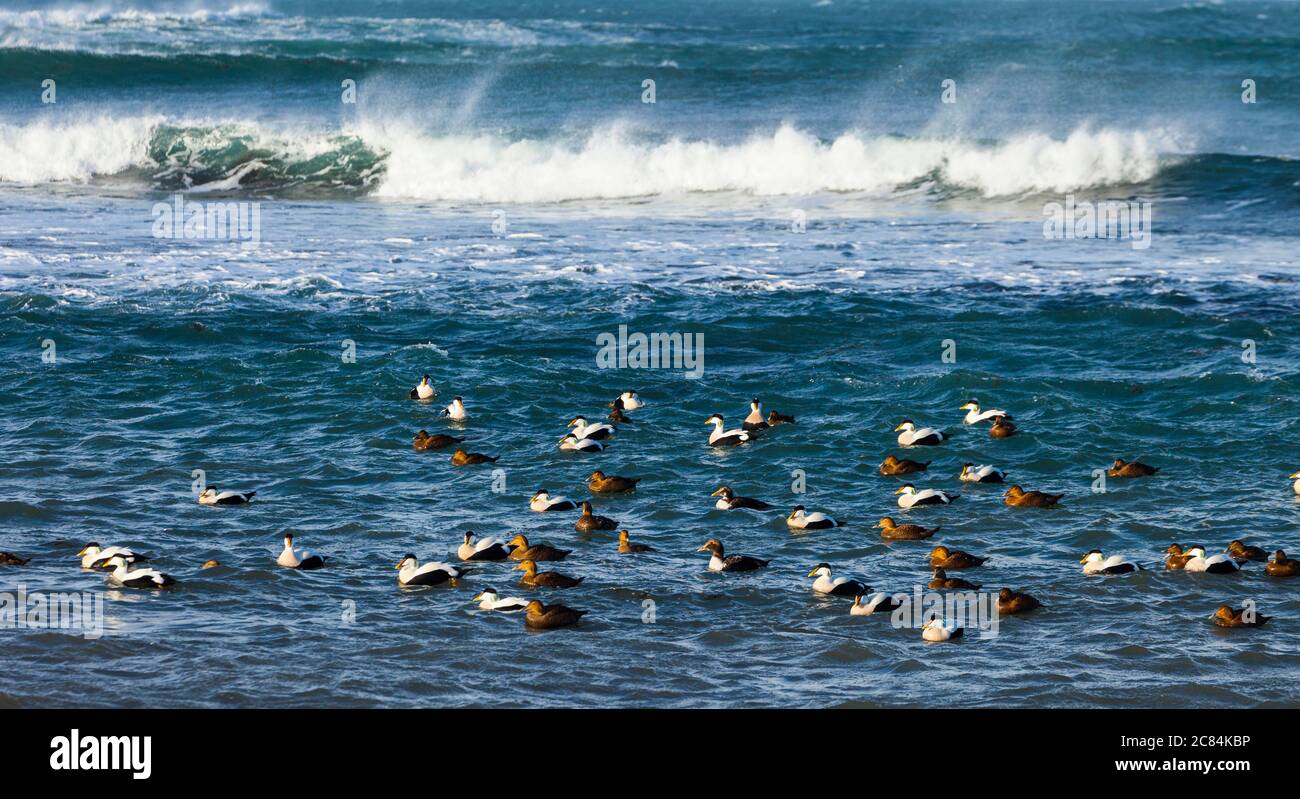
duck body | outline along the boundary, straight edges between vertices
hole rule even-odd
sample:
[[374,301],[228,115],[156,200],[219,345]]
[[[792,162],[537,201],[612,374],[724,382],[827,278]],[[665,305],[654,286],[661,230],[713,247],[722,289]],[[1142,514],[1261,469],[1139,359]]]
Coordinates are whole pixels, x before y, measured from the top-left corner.
[[1016,507],[1037,507],[1042,508],[1056,506],[1064,495],[1060,494],[1054,495],[1038,491],[1025,491],[1018,485],[1013,485],[1004,495],[1004,502],[1007,506]]
[[293,535],[286,535],[284,541],[284,548],[277,559],[277,565],[286,568],[302,570],[311,570],[324,568],[326,559],[322,556],[316,555],[307,550],[295,550],[293,546]]
[[500,597],[494,589],[488,588],[476,595],[472,601],[477,602],[480,610],[503,612],[515,612],[525,610],[530,601],[520,597]]
[[1233,540],[1229,545],[1226,551],[1234,560],[1241,562],[1246,562],[1250,561],[1267,562],[1268,558],[1267,552],[1263,549],[1259,547],[1246,545],[1239,540]]
[[719,497],[715,504],[716,509],[728,511],[738,509],[766,510],[772,508],[770,504],[757,499],[735,495],[729,487],[724,485],[715,491],[711,496]]
[[451,564],[435,561],[421,565],[413,554],[408,553],[395,565],[399,572],[398,577],[398,584],[402,587],[417,587],[434,586],[452,582],[465,575],[469,572]]
[[850,610],[850,615],[859,616],[872,615],[876,613],[882,613],[891,612],[901,606],[901,603],[895,600],[887,594],[882,592],[878,592],[868,596],[856,596]]
[[1183,570],[1186,564],[1193,556],[1189,551],[1185,553],[1179,544],[1175,543],[1169,546],[1165,551],[1167,555],[1165,563],[1165,567],[1167,571],[1179,570]]
[[141,589],[160,589],[174,585],[177,581],[173,577],[155,569],[149,568],[132,569],[128,564],[125,559],[119,556],[112,559],[110,563],[114,568],[109,577],[110,583],[125,587]]
[[198,497],[199,504],[214,506],[226,506],[247,504],[252,501],[257,491],[246,492],[230,491],[218,492],[215,487],[209,486]]
[[1153,467],[1137,461],[1126,462],[1121,459],[1116,459],[1106,473],[1108,477],[1119,478],[1135,478],[1155,475],[1159,471],[1159,467]]
[[997,602],[997,610],[1000,615],[1012,615],[1029,612],[1041,607],[1041,602],[1030,594],[1013,591],[1007,587],[1000,590]]
[[796,505],[787,519],[787,525],[792,528],[810,530],[828,529],[841,526],[845,524],[819,511],[808,513],[802,505]]
[[606,475],[600,470],[592,472],[588,480],[588,489],[593,493],[618,493],[635,491],[640,478],[631,478],[615,475]]
[[898,476],[927,471],[930,461],[922,462],[906,459],[900,459],[891,454],[879,465],[879,473],[883,476]]
[[1282,577],[1300,576],[1300,561],[1288,558],[1284,551],[1279,549],[1275,552],[1273,560],[1266,564],[1265,571],[1269,576]]
[[780,424],[796,424],[796,418],[791,415],[780,414],[774,410],[768,414],[767,423],[770,428]]
[[963,637],[964,629],[952,621],[946,621],[935,618],[926,623],[922,630],[922,639],[929,642],[943,642]]
[[448,406],[441,411],[441,416],[448,418],[454,421],[463,421],[469,417],[465,408],[462,397],[456,396]]
[[545,605],[539,601],[533,600],[528,605],[526,609],[525,624],[527,628],[543,630],[571,626],[577,624],[587,611],[576,610],[560,604]]
[[1099,550],[1092,550],[1080,561],[1083,565],[1083,574],[1088,575],[1116,575],[1132,573],[1142,570],[1140,566],[1118,555],[1107,557]]
[[959,407],[959,409],[968,411],[963,418],[963,423],[967,425],[972,425],[985,422],[995,422],[1001,418],[1010,418],[1009,414],[1004,411],[996,409],[981,410],[979,403],[973,400]]
[[1183,570],[1192,573],[1227,574],[1236,573],[1240,569],[1239,565],[1226,554],[1218,554],[1207,557],[1204,549],[1200,547],[1194,547],[1186,553],[1191,556],[1184,564]]
[[808,576],[816,578],[812,585],[812,590],[817,593],[830,596],[855,597],[865,594],[870,591],[869,587],[863,582],[844,577],[832,577],[830,565],[823,562],[813,569]]
[[509,554],[509,559],[522,561],[529,560],[540,562],[549,561],[557,561],[565,559],[572,550],[563,550],[544,543],[531,545],[523,534],[514,537],[509,543],[511,547]]
[[559,449],[567,451],[574,451],[588,453],[600,452],[604,450],[604,445],[594,439],[588,438],[579,438],[574,434],[570,433],[563,437],[559,443]]
[[582,505],[582,514],[575,524],[575,529],[579,532],[587,532],[613,530],[618,528],[618,522],[610,518],[593,514],[591,503],[584,501]]
[[938,590],[978,590],[980,586],[964,579],[948,577],[944,569],[940,568],[934,571],[932,578],[928,584],[928,588]]
[[504,542],[494,537],[484,537],[474,542],[472,531],[466,531],[463,542],[458,546],[457,555],[460,560],[469,562],[474,561],[494,561],[508,559],[511,550]]
[[415,388],[411,389],[409,395],[411,399],[422,400],[428,400],[437,396],[437,392],[431,384],[429,375],[425,374]]
[[553,571],[537,571],[536,563],[531,560],[523,560],[514,569],[525,572],[521,578],[521,584],[532,587],[569,588],[578,586],[586,578],[582,577],[576,578]]
[[615,410],[632,411],[642,408],[646,405],[633,390],[622,393],[611,405]]
[[754,432],[763,430],[769,427],[769,425],[761,410],[761,404],[758,398],[754,398],[751,403],[751,410],[742,423],[743,430]]
[[958,499],[960,495],[947,493],[940,490],[931,488],[919,490],[909,483],[901,487],[894,493],[898,495],[897,505],[904,510],[916,507],[920,507],[932,505],[945,505],[950,504]]
[[1226,628],[1260,627],[1273,617],[1255,613],[1251,608],[1234,609],[1226,605],[1219,607],[1213,617],[1214,623],[1218,626]]
[[579,416],[572,419],[568,426],[573,428],[572,434],[580,439],[603,440],[610,438],[616,432],[616,428],[609,424],[599,422],[593,423],[588,423],[585,417]]
[[21,566],[27,564],[30,560],[30,558],[25,559],[20,557],[15,554],[8,552],[0,551],[0,565],[15,566]]
[[101,568],[107,565],[109,561],[116,557],[122,557],[129,565],[150,560],[147,556],[135,553],[127,547],[119,546],[112,546],[101,548],[96,542],[90,542],[78,554],[81,559],[81,568],[86,569]]
[[490,456],[479,453],[468,453],[461,449],[457,449],[453,454],[450,460],[453,466],[462,466],[496,462],[499,456]]
[[719,572],[735,572],[752,571],[766,567],[771,561],[744,555],[736,555],[726,556],[721,542],[716,539],[710,539],[696,551],[710,553],[711,557],[708,566],[708,571]]
[[979,465],[965,464],[958,478],[963,482],[982,483],[1003,483],[1006,477],[1006,472],[991,465]]
[[413,438],[413,448],[417,451],[426,451],[440,449],[464,441],[464,437],[456,437],[444,434],[429,435],[426,430],[419,430]]
[[947,434],[935,428],[927,427],[918,428],[912,420],[905,420],[895,428],[895,432],[899,432],[897,439],[898,444],[903,447],[924,446],[933,446],[942,444],[947,438]]
[[752,434],[742,429],[725,429],[724,418],[720,415],[713,415],[705,423],[713,425],[714,429],[710,434],[708,442],[710,446],[716,447],[727,446],[733,446],[745,443],[752,439]]
[[629,554],[646,553],[655,552],[654,548],[647,545],[631,542],[628,530],[622,530],[619,534],[619,539],[618,550],[620,554]]
[[909,524],[898,525],[891,517],[883,517],[877,525],[881,530],[881,538],[888,540],[921,540],[930,538],[941,529],[940,525],[929,529],[921,525]]
[[997,417],[994,423],[990,428],[990,437],[996,439],[1001,439],[1008,438],[1014,435],[1019,431],[1016,425],[1009,420],[1009,417],[1004,416]]
[[541,490],[530,499],[530,510],[537,512],[549,512],[574,510],[578,507],[576,503],[561,496],[551,497],[548,492]]
[[959,550],[950,550],[942,545],[934,548],[930,554],[929,565],[933,569],[955,570],[978,567],[987,561],[988,557],[975,556]]

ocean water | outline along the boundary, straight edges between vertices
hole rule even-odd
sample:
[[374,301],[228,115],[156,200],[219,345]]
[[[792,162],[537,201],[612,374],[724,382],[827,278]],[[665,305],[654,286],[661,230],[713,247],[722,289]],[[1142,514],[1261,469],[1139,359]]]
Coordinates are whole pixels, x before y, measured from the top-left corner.
[[[1300,551],[1300,506],[1286,476],[1300,468],[1300,81],[1300,7],[1290,2],[662,2],[653,4],[333,2],[7,4],[0,20],[0,549],[33,557],[27,567],[0,567],[0,592],[90,592],[103,597],[105,635],[90,639],[72,630],[4,629],[0,706],[799,706],[1296,706],[1300,652],[1300,583],[1266,577],[1257,562],[1230,576],[1165,573],[1160,554],[1173,541],[1220,550],[1231,540]],[[881,591],[910,593],[929,578],[926,554],[935,542],[992,558],[962,575],[988,589],[1028,589],[1047,607],[1003,622],[997,637],[939,645],[811,592],[807,572],[822,560]],[[529,633],[518,616],[480,613],[469,600],[485,586],[528,597],[504,564],[483,564],[457,588],[399,590],[393,565],[404,553],[449,560],[463,530],[549,542],[575,551],[555,568],[586,582],[541,597],[589,611],[579,628]],[[953,432],[917,485],[961,492],[953,507],[902,512],[893,503],[900,480],[875,473],[904,417]],[[644,478],[637,493],[594,501],[657,553],[619,557],[613,534],[576,534],[573,514],[531,514],[527,498],[540,487],[580,500],[592,469]],[[1044,238],[1044,205],[1066,199],[1150,203],[1150,246],[1129,240]],[[599,337],[620,330],[702,335],[703,371],[598,368]],[[144,549],[181,584],[167,593],[116,590],[77,568],[76,552],[89,540]],[[157,238],[157,204],[170,208],[180,202],[257,204],[257,238]],[[649,402],[600,454],[561,453],[555,445],[572,415],[600,416],[629,387]],[[710,413],[740,421],[752,396],[799,421],[722,452],[706,446]],[[999,487],[958,483],[964,462],[995,463],[1025,487],[1066,494],[1055,511],[1005,508]],[[497,467],[451,468],[446,452],[414,453],[409,438],[420,429],[466,436],[468,449],[501,456]],[[713,575],[696,549],[709,537],[773,563],[760,573]],[[1000,442],[960,423],[969,398],[1012,412],[1023,433]],[[463,394],[472,418],[454,425],[406,394],[426,371],[445,399]],[[1149,570],[1131,577],[1083,578],[1078,559],[1093,547],[1139,560]],[[1208,620],[1218,604],[1249,601],[1276,619],[1260,631],[1220,630]],[[331,561],[324,571],[296,574],[273,565],[284,530]],[[248,508],[202,508],[191,493],[196,469],[213,485],[259,492]],[[944,528],[933,542],[883,542],[873,525],[883,514]],[[1094,487],[1094,471],[1120,456],[1161,466],[1158,477]],[[783,517],[796,502],[846,521],[836,530],[791,534]],[[773,512],[715,511],[709,494],[722,483],[775,504]]]

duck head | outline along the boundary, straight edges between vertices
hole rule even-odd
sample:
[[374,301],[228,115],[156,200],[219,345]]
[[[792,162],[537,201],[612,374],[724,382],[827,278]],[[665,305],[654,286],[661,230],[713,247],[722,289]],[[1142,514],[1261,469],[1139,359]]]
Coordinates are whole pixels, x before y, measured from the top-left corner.
[[710,495],[711,496],[720,497],[726,500],[730,500],[733,496],[732,490],[727,486],[723,485]]
[[824,576],[829,578],[831,575],[831,568],[829,564],[824,562],[819,564],[810,571],[808,577],[817,577]]
[[718,539],[711,538],[698,548],[696,552],[708,552],[720,558],[723,556],[723,546]]
[[720,427],[724,426],[724,419],[722,415],[718,414],[714,414],[706,420],[705,424]]
[[972,411],[976,413],[980,412],[980,406],[978,400],[972,400],[960,406],[959,410],[963,410]]
[[395,565],[395,569],[402,570],[408,566],[414,568],[417,566],[418,562],[414,554],[410,553],[406,553]]
[[1085,564],[1091,562],[1099,562],[1104,560],[1102,551],[1098,549],[1094,549],[1087,552],[1079,562]]
[[487,587],[473,597],[472,602],[478,602],[484,600],[491,601],[495,601],[499,598],[495,588]]
[[915,431],[916,427],[913,421],[909,419],[906,419],[894,428],[894,432],[908,432]]
[[525,572],[529,577],[535,574],[537,569],[536,564],[532,559],[522,560],[514,569],[515,570]]
[[882,517],[876,526],[886,530],[894,528],[896,524],[892,517]]
[[1025,493],[1021,487],[1017,485],[1013,485],[1004,493],[1004,497],[1013,499],[1024,495]]
[[518,534],[508,542],[508,545],[515,548],[528,549],[528,541],[525,535],[522,534]]
[[902,494],[911,495],[917,492],[913,484],[908,483],[905,484],[894,492],[896,494]]

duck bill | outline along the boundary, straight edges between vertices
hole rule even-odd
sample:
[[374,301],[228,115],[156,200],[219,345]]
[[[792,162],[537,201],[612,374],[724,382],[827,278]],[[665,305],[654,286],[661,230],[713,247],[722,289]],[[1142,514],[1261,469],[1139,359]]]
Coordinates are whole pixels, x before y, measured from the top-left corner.
[[902,494],[906,492],[906,488],[898,488],[894,493],[895,495]]
[[711,494],[710,496],[721,496],[724,490],[720,488]]

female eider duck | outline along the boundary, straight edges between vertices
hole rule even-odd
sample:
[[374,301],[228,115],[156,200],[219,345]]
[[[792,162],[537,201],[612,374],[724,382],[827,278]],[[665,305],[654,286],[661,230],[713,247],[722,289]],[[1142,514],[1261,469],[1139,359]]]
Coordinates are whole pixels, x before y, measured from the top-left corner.
[[81,568],[86,569],[103,568],[107,565],[107,561],[115,557],[122,557],[129,564],[150,560],[146,555],[135,553],[128,548],[120,546],[110,546],[102,549],[97,543],[92,541],[86,545],[78,554],[81,559]]
[[475,596],[472,601],[478,603],[479,609],[487,611],[514,612],[524,610],[529,601],[520,597],[513,597],[501,598],[494,588],[488,587]]
[[431,384],[429,374],[424,374],[416,387],[411,390],[409,395],[411,399],[428,400],[436,396],[437,392]]
[[545,605],[537,600],[531,600],[526,607],[525,626],[532,629],[553,629],[577,624],[582,616],[586,615],[589,611],[576,610],[560,604]]
[[750,405],[751,411],[745,418],[742,423],[743,429],[747,431],[760,431],[765,429],[769,426],[762,413],[760,400],[757,397],[752,399]]
[[922,639],[929,642],[943,642],[962,637],[964,633],[964,628],[960,626],[954,621],[945,621],[938,618],[934,618],[927,622],[922,629]]
[[938,568],[933,571],[932,579],[928,582],[928,588],[938,590],[978,590],[981,586],[960,578],[951,578],[947,576],[945,569]]
[[715,503],[715,508],[721,510],[732,510],[740,508],[758,510],[770,509],[772,505],[757,499],[735,495],[728,486],[723,485],[709,496],[720,497]]
[[881,530],[881,538],[889,540],[918,540],[927,539],[931,537],[942,528],[938,526],[931,528],[913,524],[898,524],[890,517],[882,517],[877,525]]
[[820,594],[834,596],[855,597],[860,596],[870,591],[869,587],[863,582],[844,577],[833,578],[831,574],[831,566],[827,563],[819,563],[807,576],[816,578],[812,586],[813,591]]
[[713,425],[714,429],[710,434],[708,442],[710,446],[729,446],[738,445],[750,441],[752,437],[750,433],[742,429],[726,430],[723,416],[715,414],[706,421],[706,425]]
[[21,566],[27,564],[31,558],[25,559],[20,557],[12,553],[8,552],[0,551],[0,565],[17,566]]
[[306,550],[294,550],[293,545],[294,536],[288,532],[284,534],[284,548],[278,557],[276,562],[279,566],[292,569],[307,570],[319,569],[324,567],[326,558],[312,553]]
[[1218,626],[1227,628],[1260,627],[1273,617],[1255,613],[1253,607],[1239,609],[1235,610],[1227,605],[1221,605],[1212,617],[1214,622]]
[[1191,557],[1184,564],[1183,570],[1187,572],[1217,574],[1229,574],[1239,572],[1240,566],[1226,554],[1217,554],[1207,557],[1205,549],[1199,545],[1191,548],[1185,553]]
[[115,556],[106,565],[113,567],[113,571],[109,574],[109,582],[129,588],[158,589],[174,585],[177,581],[171,576],[151,568],[131,569],[126,559],[121,556]]
[[615,408],[606,416],[611,422],[619,424],[634,424],[633,420],[628,416],[619,408]]
[[787,518],[787,525],[792,528],[810,530],[826,529],[844,526],[844,522],[836,520],[819,511],[808,513],[802,505],[796,505]]
[[929,488],[918,491],[912,483],[906,483],[894,492],[898,497],[897,503],[900,508],[905,509],[930,505],[947,505],[958,499],[960,495],[947,493],[941,490]]
[[603,471],[595,470],[589,476],[587,486],[592,493],[618,493],[636,491],[637,483],[643,478],[632,478],[615,475],[605,475]]
[[879,473],[884,476],[899,476],[926,471],[932,461],[920,462],[907,459],[900,459],[891,454],[886,457],[879,467]]
[[496,462],[500,456],[490,456],[478,453],[468,453],[462,449],[457,449],[453,454],[450,461],[454,466],[462,466]]
[[419,430],[413,438],[413,448],[418,451],[425,451],[444,448],[453,444],[462,442],[466,439],[462,437],[456,437],[444,434],[440,434],[430,435],[426,430]]
[[526,586],[535,587],[570,588],[579,585],[586,577],[575,578],[556,572],[538,572],[536,562],[532,560],[523,560],[514,569],[525,572],[521,578],[521,583]]
[[950,550],[944,546],[937,546],[931,552],[929,558],[929,564],[932,569],[945,569],[954,570],[978,567],[987,561],[988,557],[975,556],[959,550]]
[[902,605],[884,592],[877,592],[868,597],[862,595],[856,596],[850,610],[850,615],[858,616],[863,615],[872,615],[878,612],[882,613],[891,612]]
[[1009,506],[1018,507],[1051,507],[1057,505],[1065,494],[1058,494],[1054,495],[1038,491],[1025,491],[1018,485],[1013,485],[1004,493],[1004,503]]
[[632,411],[645,407],[645,403],[641,400],[636,391],[625,391],[610,404],[615,410]]
[[628,530],[622,530],[619,532],[618,545],[618,553],[623,554],[650,553],[655,551],[652,546],[636,543],[631,543]]
[[217,568],[221,567],[222,565],[219,560],[213,559],[209,559],[202,564],[201,567],[202,570]]
[[198,496],[198,503],[211,506],[223,506],[248,504],[255,495],[256,491],[245,492],[231,491],[218,492],[217,487],[209,486]]
[[448,418],[454,421],[462,421],[468,418],[462,396],[456,396],[449,405],[440,412],[441,416]]
[[1119,478],[1134,478],[1154,475],[1159,471],[1159,467],[1152,467],[1138,461],[1127,462],[1117,458],[1106,472],[1108,477]]
[[1300,576],[1300,561],[1289,558],[1283,550],[1279,549],[1275,553],[1272,560],[1266,564],[1265,570],[1267,575],[1279,577]]
[[465,531],[463,538],[463,542],[458,546],[457,555],[461,561],[491,561],[508,559],[510,552],[510,548],[496,537],[487,537],[474,541],[472,531]]
[[593,514],[591,505],[589,501],[585,501],[581,504],[582,514],[575,524],[575,529],[579,532],[588,532],[618,529],[618,522],[610,518]]
[[959,475],[959,479],[964,482],[983,483],[1003,483],[1006,477],[1006,472],[991,465],[974,465],[970,463],[965,463]]
[[1240,540],[1232,540],[1225,551],[1235,560],[1239,562],[1255,561],[1260,562],[1267,562],[1268,558],[1267,552],[1261,547],[1246,545]]
[[457,579],[469,573],[468,572],[450,564],[436,561],[420,565],[414,554],[408,553],[394,566],[399,571],[398,584],[402,587],[433,586],[448,583],[454,586]]
[[989,431],[991,438],[998,439],[1002,439],[1010,437],[1016,434],[1019,431],[1015,424],[1010,421],[1009,417],[1003,416],[997,418]]
[[779,424],[796,424],[796,418],[791,415],[781,414],[774,410],[768,413],[767,421],[768,427],[773,427]]
[[573,510],[577,508],[577,504],[563,496],[551,497],[546,490],[542,488],[530,498],[530,510],[537,512],[545,512]]
[[903,447],[940,445],[947,437],[946,433],[931,427],[917,428],[914,422],[910,419],[906,419],[893,430],[898,433],[897,442]]
[[968,411],[963,420],[964,424],[969,425],[985,422],[995,422],[1000,418],[1011,418],[1004,410],[992,409],[985,411],[981,411],[978,400],[972,400],[959,407],[959,409]]
[[1166,570],[1183,570],[1186,564],[1193,556],[1190,550],[1186,551],[1177,543],[1173,543],[1165,550],[1166,556],[1165,566]]
[[567,451],[574,451],[587,453],[602,452],[604,449],[604,445],[598,441],[588,438],[579,438],[575,433],[569,433],[559,440],[559,449]]
[[1038,599],[1027,593],[1017,592],[1007,588],[1002,588],[999,592],[997,602],[997,610],[1000,615],[1012,615],[1029,612],[1042,607],[1041,603]]
[[696,552],[708,552],[711,556],[707,568],[711,572],[751,571],[766,567],[771,561],[744,555],[737,555],[725,556],[722,543],[717,539],[709,539]]
[[511,560],[556,561],[563,560],[572,550],[562,550],[545,543],[531,545],[524,534],[518,534],[507,543],[511,548],[509,554]]
[[584,416],[577,416],[570,420],[568,427],[573,428],[572,434],[581,439],[585,438],[595,440],[602,440],[607,439],[615,433],[615,428],[611,425],[603,423],[588,423]]
[[1118,555],[1114,555],[1107,558],[1098,548],[1088,552],[1080,561],[1083,565],[1082,571],[1086,575],[1114,575],[1131,573],[1142,570],[1141,566]]

